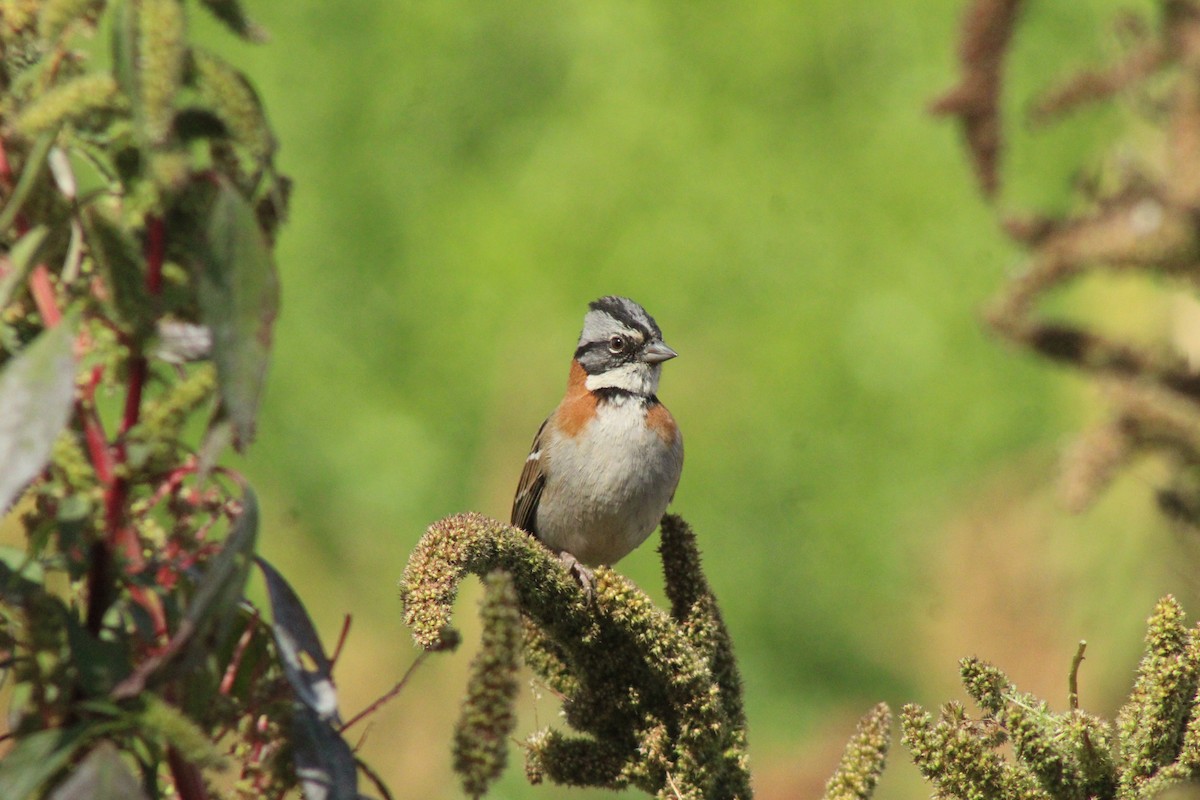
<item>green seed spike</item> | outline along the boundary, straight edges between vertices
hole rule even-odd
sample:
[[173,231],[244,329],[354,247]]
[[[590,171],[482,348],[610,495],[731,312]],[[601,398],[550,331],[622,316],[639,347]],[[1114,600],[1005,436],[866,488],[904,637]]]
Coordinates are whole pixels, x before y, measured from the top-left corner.
[[485,574],[498,567],[510,573],[526,622],[527,664],[563,696],[563,717],[572,732],[546,731],[529,739],[525,765],[530,779],[617,789],[635,787],[661,797],[724,800],[751,797],[739,679],[734,668],[713,655],[730,649],[715,604],[701,576],[693,544],[682,520],[664,520],[664,563],[673,604],[687,610],[668,614],[632,583],[606,567],[595,569],[592,594],[585,594],[559,560],[528,533],[478,514],[461,514],[433,524],[411,555],[401,584],[406,620],[419,644],[427,648],[438,647],[450,630],[451,604],[465,573]]
[[79,119],[97,110],[115,107],[119,101],[116,82],[109,74],[91,73],[65,82],[44,94],[21,112],[15,123],[16,130],[23,135],[30,138],[56,129],[65,122]]
[[140,0],[132,4],[137,14],[136,74],[144,137],[152,146],[160,147],[168,143],[171,136],[175,99],[181,85],[187,51],[185,42],[186,24],[183,6],[179,0]]
[[95,4],[94,0],[46,0],[43,6],[38,19],[38,33],[43,39],[50,40],[57,39],[67,28],[72,22],[81,17]]
[[514,701],[518,687],[516,676],[519,667],[522,636],[521,616],[511,576],[502,570],[494,570],[484,580],[485,595],[481,604],[482,646],[472,665],[468,690],[455,731],[453,749],[454,769],[461,777],[465,793],[475,798],[482,797],[502,772],[507,762],[507,740],[515,725]]
[[884,769],[890,744],[892,715],[887,703],[879,703],[859,721],[855,732],[847,744],[837,769],[826,785],[823,800],[869,800]]
[[1015,690],[1003,672],[992,665],[977,658],[965,658],[959,663],[962,680],[967,691],[983,710],[991,714],[999,714],[1004,707],[1007,698]]
[[1174,597],[1168,596],[1160,600],[1148,621],[1147,650],[1139,666],[1137,679],[1129,700],[1118,714],[1118,757],[1122,768],[1121,788],[1126,791],[1134,791],[1161,767],[1175,760],[1183,744],[1186,724],[1196,695],[1198,672],[1197,643],[1185,625],[1182,608]]
[[192,53],[196,86],[203,100],[227,127],[234,141],[246,149],[252,158],[261,164],[268,162],[276,150],[276,142],[268,126],[260,100],[243,74],[215,55],[196,48]]

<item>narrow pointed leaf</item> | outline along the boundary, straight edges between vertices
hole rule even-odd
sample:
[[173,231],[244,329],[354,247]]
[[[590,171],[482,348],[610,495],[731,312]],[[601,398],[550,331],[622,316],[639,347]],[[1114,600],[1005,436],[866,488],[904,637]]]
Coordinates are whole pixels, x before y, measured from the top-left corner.
[[0,213],[0,231],[6,231],[11,228],[46,165],[46,160],[54,141],[56,132],[52,131],[43,134],[36,140],[26,159],[16,186]]
[[277,278],[268,245],[251,206],[228,181],[217,179],[206,217],[205,227],[199,232],[194,258],[198,296],[204,323],[211,329],[221,399],[234,427],[235,445],[240,449],[251,441],[269,360],[273,325],[278,311],[279,293]]
[[250,488],[246,486],[242,502],[243,510],[226,539],[220,553],[211,560],[186,611],[186,618],[198,631],[233,617],[244,590],[256,544],[258,525],[258,512],[256,496]]
[[7,305],[24,280],[49,232],[45,225],[38,225],[27,232],[15,243],[8,255],[10,270],[0,281],[0,309]]
[[325,654],[316,630],[302,602],[282,575],[260,557],[255,559],[265,578],[273,615],[272,629],[285,672],[299,700],[318,715],[321,720],[337,720],[337,700],[331,672],[332,666]]
[[39,474],[49,460],[55,440],[68,421],[74,394],[73,318],[66,318],[55,328],[42,332],[34,342],[9,362],[0,373],[0,462],[0,512],[8,508],[26,484]]
[[7,800],[23,800],[36,796],[44,783],[67,764],[84,737],[86,729],[83,725],[68,729],[47,729],[21,738],[0,762],[0,798]]
[[0,548],[0,599],[9,604],[18,605],[32,595],[43,591],[44,573],[40,562],[31,558],[23,548],[5,546]]
[[297,777],[300,782],[305,800],[359,800],[357,785],[357,767],[352,751],[341,735],[306,705],[295,704],[293,720],[293,759]]
[[146,796],[138,781],[121,758],[117,749],[111,742],[101,742],[75,767],[67,778],[47,796],[47,800],[145,800]]
[[137,38],[137,11],[134,0],[117,0],[114,4],[111,40],[112,59],[114,76],[122,92],[131,103],[135,117],[141,116],[140,93],[137,85],[136,54]]
[[71,659],[77,673],[78,684],[88,696],[103,696],[120,680],[126,677],[134,668],[126,645],[122,642],[99,638],[88,631],[74,614],[64,614],[64,619]]

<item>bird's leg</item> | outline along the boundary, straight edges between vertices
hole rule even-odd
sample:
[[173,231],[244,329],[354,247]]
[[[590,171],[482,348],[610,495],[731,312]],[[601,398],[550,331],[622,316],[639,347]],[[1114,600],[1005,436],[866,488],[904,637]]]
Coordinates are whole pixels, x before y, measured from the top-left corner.
[[579,583],[585,594],[590,598],[594,596],[594,575],[593,570],[581,563],[570,553],[566,551],[559,551],[558,557],[568,571]]

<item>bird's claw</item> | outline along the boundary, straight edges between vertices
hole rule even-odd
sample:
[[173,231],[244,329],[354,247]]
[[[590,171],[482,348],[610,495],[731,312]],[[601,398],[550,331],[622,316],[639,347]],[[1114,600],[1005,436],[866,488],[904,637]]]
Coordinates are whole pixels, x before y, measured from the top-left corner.
[[560,560],[569,573],[577,580],[585,594],[590,600],[595,594],[593,570],[580,562],[569,552],[562,551],[558,554]]

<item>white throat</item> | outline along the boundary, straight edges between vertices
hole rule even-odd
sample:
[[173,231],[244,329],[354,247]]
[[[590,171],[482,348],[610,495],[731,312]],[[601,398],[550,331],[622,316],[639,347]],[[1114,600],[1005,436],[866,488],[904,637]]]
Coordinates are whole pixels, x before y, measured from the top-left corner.
[[643,396],[653,395],[657,392],[661,371],[661,365],[650,365],[640,361],[635,361],[586,377],[585,386],[590,391],[605,388],[615,388]]

